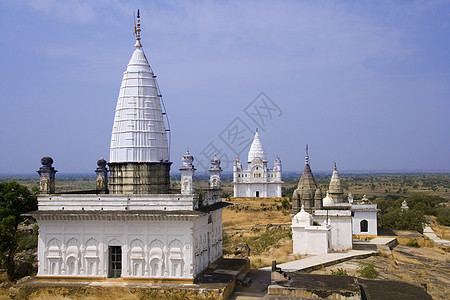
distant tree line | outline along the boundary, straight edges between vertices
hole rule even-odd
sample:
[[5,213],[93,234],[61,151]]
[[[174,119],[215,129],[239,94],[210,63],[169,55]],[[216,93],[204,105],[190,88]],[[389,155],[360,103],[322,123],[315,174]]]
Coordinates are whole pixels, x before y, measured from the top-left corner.
[[[436,220],[440,225],[450,226],[450,208],[444,204],[448,201],[441,197],[424,193],[415,193],[406,198],[395,195],[389,195],[379,198],[374,201],[380,210],[378,217],[378,224],[380,228],[385,229],[416,230],[423,234],[423,224],[426,222],[425,215],[436,216]],[[408,210],[402,210],[401,206],[404,199],[407,203],[409,208]]]

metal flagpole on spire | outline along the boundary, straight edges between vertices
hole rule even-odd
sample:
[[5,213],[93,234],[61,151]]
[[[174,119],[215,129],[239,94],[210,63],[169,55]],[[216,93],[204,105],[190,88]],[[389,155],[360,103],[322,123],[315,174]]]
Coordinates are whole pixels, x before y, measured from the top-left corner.
[[309,165],[309,161],[308,148],[308,144],[306,144],[305,152],[306,152],[305,160],[305,164],[308,165]]
[[135,26],[134,28],[136,39],[135,47],[139,48],[143,46],[141,44],[140,41],[141,40],[140,33],[141,29],[140,28],[140,12],[138,8],[137,15],[137,21],[135,21]]

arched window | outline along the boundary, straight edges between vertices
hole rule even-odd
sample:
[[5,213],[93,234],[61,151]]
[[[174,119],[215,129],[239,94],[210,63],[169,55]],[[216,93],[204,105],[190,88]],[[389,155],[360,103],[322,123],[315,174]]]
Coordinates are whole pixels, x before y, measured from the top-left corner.
[[259,191],[256,191],[256,197],[259,197],[260,193]]
[[363,232],[368,232],[368,221],[366,220],[362,220],[360,223],[360,231]]

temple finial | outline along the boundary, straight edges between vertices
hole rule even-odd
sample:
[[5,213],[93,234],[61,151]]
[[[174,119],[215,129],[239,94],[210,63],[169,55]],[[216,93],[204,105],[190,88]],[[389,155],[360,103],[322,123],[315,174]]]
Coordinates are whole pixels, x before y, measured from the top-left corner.
[[305,152],[306,152],[305,160],[305,164],[308,165],[309,165],[309,159],[308,148],[308,144],[306,144]]
[[334,160],[334,170],[337,170],[336,162]]
[[140,42],[141,39],[140,34],[141,29],[140,28],[140,12],[138,8],[137,15],[137,21],[135,25],[135,28],[136,42],[134,46],[137,48],[143,47],[142,46]]

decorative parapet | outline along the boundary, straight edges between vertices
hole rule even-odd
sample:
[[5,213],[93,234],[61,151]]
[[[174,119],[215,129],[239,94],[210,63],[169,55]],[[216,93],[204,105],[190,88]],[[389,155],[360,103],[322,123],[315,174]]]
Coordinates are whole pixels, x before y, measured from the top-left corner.
[[377,204],[360,204],[358,205],[352,205],[351,208],[352,211],[378,211],[377,206]]
[[208,206],[222,201],[222,189],[208,189],[210,190],[205,190],[203,197],[202,207],[203,206]]
[[183,210],[190,211],[198,209],[198,196],[194,194],[189,195],[177,194],[162,194],[140,195],[97,194],[54,194],[52,195],[42,195],[38,196],[38,208],[40,211],[51,210],[103,210],[107,211],[128,210],[157,210],[166,211]]

